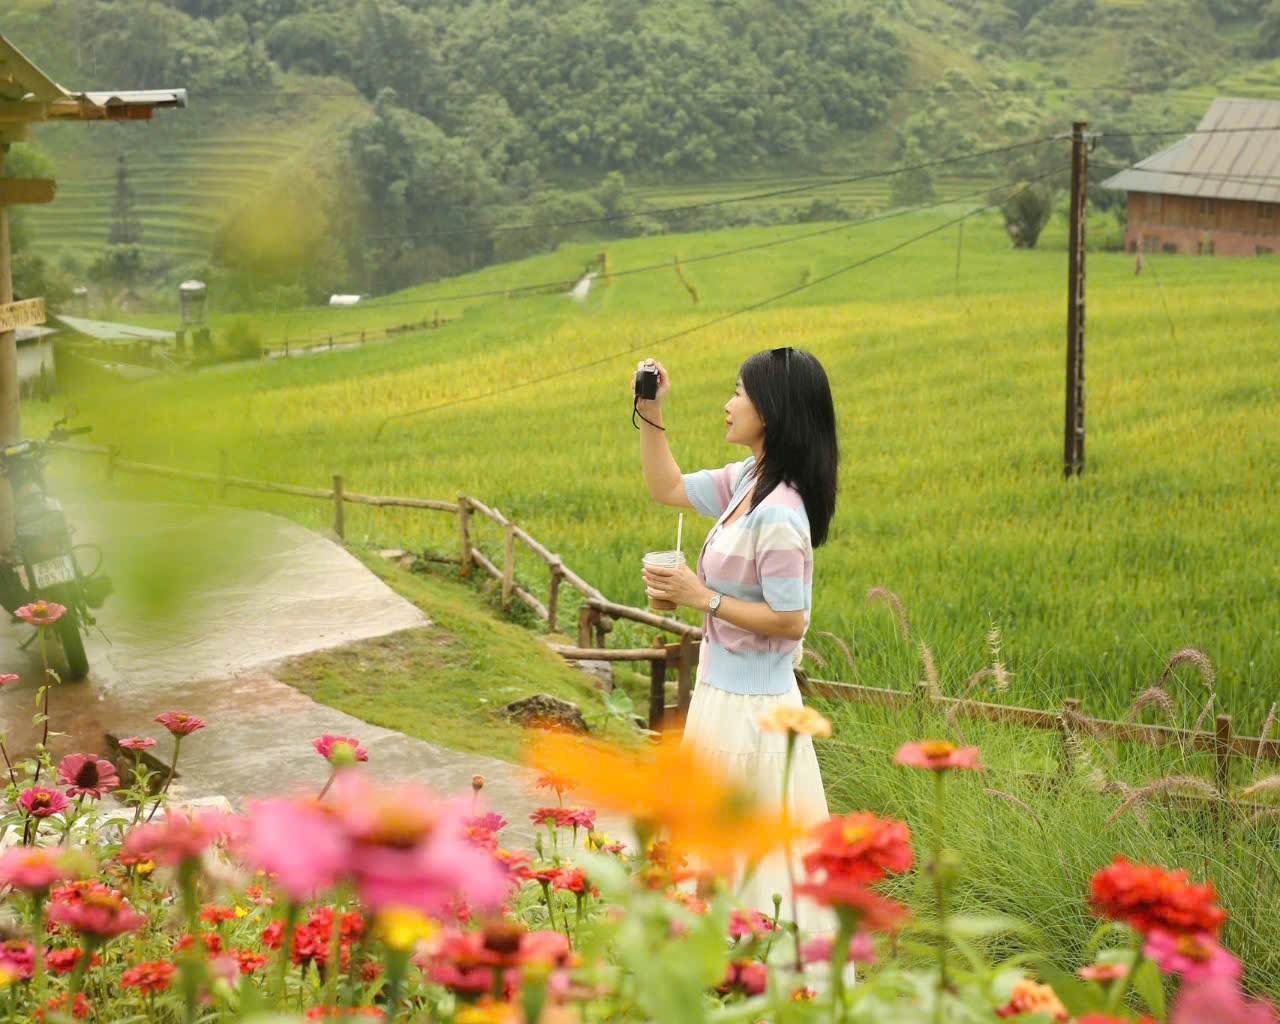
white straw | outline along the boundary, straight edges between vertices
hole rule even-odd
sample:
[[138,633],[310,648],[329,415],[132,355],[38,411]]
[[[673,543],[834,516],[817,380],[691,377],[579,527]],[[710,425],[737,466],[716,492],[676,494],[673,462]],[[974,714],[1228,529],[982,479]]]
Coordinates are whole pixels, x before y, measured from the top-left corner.
[[682,551],[682,539],[683,517],[683,513],[681,512],[678,519],[677,544],[676,551]]

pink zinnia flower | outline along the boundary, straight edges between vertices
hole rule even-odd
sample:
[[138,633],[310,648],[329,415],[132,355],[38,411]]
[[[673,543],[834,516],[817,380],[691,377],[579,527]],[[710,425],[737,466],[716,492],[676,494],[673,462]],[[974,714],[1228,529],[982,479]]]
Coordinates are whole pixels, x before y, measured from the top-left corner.
[[241,857],[250,865],[277,876],[276,883],[294,902],[310,901],[321,891],[331,888],[347,868],[350,857],[350,843],[336,819],[312,802],[281,799],[249,802],[246,815],[244,840],[239,849]]
[[955,769],[982,770],[978,748],[974,746],[959,748],[946,741],[931,740],[903,744],[896,752],[894,762],[900,765],[936,771]]
[[536,826],[545,825],[549,827],[559,826],[562,822],[561,820],[565,812],[563,808],[555,807],[542,807],[529,814],[529,820]]
[[563,820],[570,826],[576,829],[581,828],[589,831],[594,828],[597,811],[590,809],[572,809],[565,815]]
[[757,961],[736,960],[730,962],[726,969],[726,975],[718,989],[719,993],[726,994],[736,990],[750,996],[760,995],[766,991],[768,982],[768,971],[765,965]]
[[[805,941],[800,949],[804,963],[831,962],[834,946],[834,938],[829,935],[820,935]],[[848,961],[867,964],[875,963],[876,958],[874,943],[870,934],[864,931],[859,931],[852,937],[848,954]]]
[[125,840],[123,851],[126,855],[143,858],[174,867],[186,860],[200,857],[208,847],[219,841],[233,839],[238,835],[241,823],[235,816],[215,811],[205,811],[190,815],[178,810],[170,810],[162,822],[137,826],[130,831]]
[[0,943],[0,970],[20,980],[30,979],[34,975],[35,959],[35,950],[32,943],[21,939],[11,939]]
[[1224,977],[1218,977],[1184,987],[1172,1009],[1170,1024],[1204,1024],[1207,1020],[1219,1024],[1277,1024],[1279,1019],[1272,1005],[1264,1000],[1252,1000],[1245,997],[1236,982]]
[[776,926],[773,920],[759,911],[748,911],[736,909],[731,912],[728,934],[731,939],[754,938],[776,930]]
[[39,891],[47,889],[55,882],[70,879],[74,874],[66,865],[63,850],[43,847],[13,847],[0,856],[0,884],[5,884],[28,891]]
[[77,890],[77,899],[54,899],[49,911],[49,921],[63,925],[77,932],[106,939],[140,928],[147,922],[146,917],[136,912],[121,894],[101,883],[93,883]]
[[58,782],[67,788],[67,795],[73,797],[83,795],[99,799],[106,793],[119,787],[120,781],[115,768],[111,762],[93,755],[74,753],[63,758],[58,767]]
[[170,711],[161,714],[155,717],[154,721],[162,725],[175,737],[184,737],[206,726],[205,721],[199,717],[180,712]]
[[14,614],[19,618],[33,625],[42,627],[54,624],[66,613],[66,607],[57,603],[41,600],[19,607]]
[[1164,973],[1181,975],[1185,985],[1216,978],[1239,979],[1243,970],[1239,960],[1220,946],[1211,932],[1176,935],[1160,930],[1149,934],[1143,950],[1144,955],[1155,962]]
[[57,790],[37,786],[29,788],[22,793],[18,801],[20,807],[33,817],[44,818],[63,811],[70,805],[67,797]]
[[1077,973],[1085,980],[1103,983],[1108,983],[1128,977],[1129,969],[1127,965],[1119,963],[1096,963],[1081,968]]
[[313,741],[313,746],[320,755],[332,763],[335,748],[340,744],[344,745],[349,751],[349,756],[360,762],[368,762],[368,752],[359,742],[356,738],[329,734],[325,734]]
[[122,748],[134,751],[141,751],[156,746],[157,740],[151,737],[135,736],[125,738],[118,741],[118,745]]
[[358,772],[340,773],[335,784],[337,812],[352,846],[349,868],[361,899],[373,911],[392,906],[419,910],[430,916],[441,916],[456,898],[485,910],[499,906],[509,891],[504,870],[494,855],[467,842],[464,805],[455,801],[445,801],[429,790],[410,784],[396,786],[376,785]]
[[9,673],[0,674],[0,687],[7,685],[21,679],[20,675]]

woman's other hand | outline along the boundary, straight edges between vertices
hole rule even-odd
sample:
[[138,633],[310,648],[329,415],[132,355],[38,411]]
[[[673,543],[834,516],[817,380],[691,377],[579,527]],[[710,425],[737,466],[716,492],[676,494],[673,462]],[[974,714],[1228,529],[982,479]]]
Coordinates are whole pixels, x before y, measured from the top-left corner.
[[682,607],[687,607],[706,612],[712,593],[687,564],[674,567],[664,567],[646,566],[643,570],[647,596],[667,601]]
[[[637,363],[637,371],[648,368],[658,371],[658,386],[655,400],[641,400],[642,404],[660,404],[670,391],[670,379],[666,368],[660,363],[652,359],[647,359]],[[632,386],[634,395],[635,382],[633,378]]]

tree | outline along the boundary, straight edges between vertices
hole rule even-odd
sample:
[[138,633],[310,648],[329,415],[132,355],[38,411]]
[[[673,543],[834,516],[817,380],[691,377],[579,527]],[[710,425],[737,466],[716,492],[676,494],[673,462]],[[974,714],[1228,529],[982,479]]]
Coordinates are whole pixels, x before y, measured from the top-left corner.
[[1257,55],[1265,59],[1280,57],[1280,0],[1274,0],[1263,10],[1259,26],[1256,48]]
[[112,219],[105,252],[95,264],[92,274],[96,278],[129,287],[134,285],[142,268],[142,225],[134,208],[134,192],[129,181],[127,157],[122,153],[118,158],[115,191],[112,210]]
[[[1044,145],[1016,151],[1006,163],[1008,185],[1002,186],[1000,206],[1007,232],[1015,248],[1030,249],[1035,247],[1042,232],[1052,216],[1062,178],[1069,163],[1069,154],[1059,145]],[[1038,135],[1052,135],[1046,126]]]
[[[903,207],[930,203],[936,199],[936,193],[932,176],[927,168],[921,167],[913,170],[908,170],[894,175],[891,180],[890,195],[890,206],[895,207]],[[902,151],[899,164],[909,167],[925,162],[923,151],[914,143],[909,143]]]

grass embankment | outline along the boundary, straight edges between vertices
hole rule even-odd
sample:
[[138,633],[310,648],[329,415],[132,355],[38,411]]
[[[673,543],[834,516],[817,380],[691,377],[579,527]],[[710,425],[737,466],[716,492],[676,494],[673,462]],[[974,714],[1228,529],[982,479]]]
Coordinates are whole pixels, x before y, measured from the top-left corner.
[[[1274,264],[1255,260],[1160,259],[1136,278],[1129,256],[1094,254],[1089,275],[1088,472],[1065,484],[1060,471],[1065,296],[1061,253],[1009,251],[994,218],[967,224],[958,281],[954,228],[763,310],[661,345],[660,338],[831,271],[943,222],[937,214],[917,215],[726,260],[685,265],[701,299],[696,307],[671,270],[612,279],[582,308],[558,296],[473,301],[457,324],[380,346],[76,395],[83,418],[133,458],[213,471],[224,448],[233,474],[320,486],[341,471],[351,491],[445,497],[472,492],[521,522],[615,600],[640,603],[639,554],[672,542],[676,517],[644,496],[627,392],[634,357],[651,352],[667,361],[675,381],[668,417],[675,456],[685,469],[719,465],[743,454],[722,444],[722,407],[741,359],[760,347],[802,344],[824,359],[835,389],[843,445],[842,496],[830,544],[818,553],[813,638],[828,630],[854,645],[855,665],[843,678],[880,685],[908,685],[920,677],[914,652],[897,644],[887,613],[864,603],[868,587],[886,585],[903,594],[919,635],[934,647],[944,683],[964,680],[983,663],[983,637],[993,620],[1002,627],[1013,683],[1006,699],[1047,706],[1078,695],[1092,714],[1120,711],[1177,647],[1199,644],[1219,665],[1221,698],[1242,732],[1259,726],[1280,677],[1280,594],[1268,550],[1279,442],[1274,431]],[[447,294],[571,276],[599,247],[582,246],[404,294],[372,308],[384,314],[421,311]],[[450,515],[353,508],[348,510],[349,537],[456,551],[456,522]],[[615,272],[774,239],[807,227],[638,240],[608,247]],[[325,503],[233,493],[231,497],[322,526],[331,516]],[[635,352],[541,385],[482,399],[487,392],[634,348]],[[517,573],[539,590],[546,581],[542,563],[520,552]],[[499,531],[478,521],[475,535],[493,556],[501,553]],[[394,421],[377,434],[387,416],[460,400],[437,413]],[[696,552],[707,524],[686,522],[686,546]],[[165,481],[157,493],[183,493]]]
[[518,759],[522,731],[496,712],[503,704],[534,694],[548,694],[577,704],[597,732],[609,730],[608,716],[591,679],[556,656],[526,629],[495,614],[489,600],[473,586],[440,573],[408,572],[371,552],[352,549],[371,570],[430,617],[431,625],[292,659],[275,672],[278,678],[324,703],[366,721],[460,751],[484,754],[513,761]]

